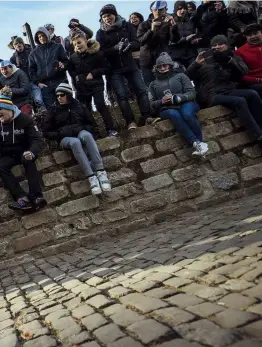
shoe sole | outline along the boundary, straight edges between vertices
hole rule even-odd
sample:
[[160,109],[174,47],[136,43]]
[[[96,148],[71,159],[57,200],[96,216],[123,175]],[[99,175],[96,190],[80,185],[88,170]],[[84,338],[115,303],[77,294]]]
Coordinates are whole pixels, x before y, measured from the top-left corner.
[[108,192],[112,191],[112,188],[107,188],[103,189],[102,187],[102,191],[104,192]]
[[32,206],[33,207],[24,208],[20,208],[12,206],[8,206],[9,208],[10,209],[16,211],[28,212],[29,211],[34,211],[34,207]]

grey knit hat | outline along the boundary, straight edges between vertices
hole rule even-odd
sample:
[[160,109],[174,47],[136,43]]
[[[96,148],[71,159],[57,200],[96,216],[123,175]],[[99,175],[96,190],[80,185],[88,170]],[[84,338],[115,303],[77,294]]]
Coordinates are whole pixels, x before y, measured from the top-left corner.
[[157,59],[156,62],[156,66],[163,65],[172,65],[174,64],[172,59],[168,53],[164,52],[163,51]]
[[216,44],[224,44],[228,45],[228,41],[226,36],[224,35],[218,35],[214,37],[213,37],[211,41],[211,47],[215,45]]
[[13,45],[19,44],[20,43],[24,45],[24,42],[22,38],[20,37],[16,37],[13,41]]
[[66,83],[61,83],[61,85],[60,83],[56,89],[56,93],[60,91],[60,92],[64,92],[64,93],[73,95],[73,91],[70,85]]

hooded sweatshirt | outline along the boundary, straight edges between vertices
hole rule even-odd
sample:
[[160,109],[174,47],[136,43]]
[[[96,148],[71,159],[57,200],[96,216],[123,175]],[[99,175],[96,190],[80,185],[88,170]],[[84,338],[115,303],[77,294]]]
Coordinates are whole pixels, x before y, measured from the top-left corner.
[[[251,45],[247,42],[246,44],[242,46],[235,51],[235,54],[241,57],[242,57],[248,68],[248,72],[243,78],[244,81],[251,84],[256,83],[262,83],[262,46],[255,46]],[[261,81],[258,81],[258,79],[261,79]]]
[[20,157],[25,151],[29,151],[33,153],[35,157],[33,158],[36,159],[39,155],[43,148],[43,142],[37,127],[34,123],[32,117],[28,115],[21,113],[19,109],[14,105],[14,116],[12,120],[8,123],[1,123],[0,126],[1,133],[0,134],[0,155],[5,156],[11,156]]
[[[29,75],[32,82],[36,84],[40,83],[44,83],[48,81],[63,81],[66,77],[66,72],[68,63],[68,59],[64,47],[60,44],[55,43],[51,40],[50,35],[47,29],[41,26],[36,32],[35,37],[35,41],[38,45],[32,52],[29,57]],[[43,33],[47,38],[47,44],[42,44],[40,43],[37,35],[39,32]],[[62,62],[64,64],[64,68],[59,68],[59,62]]]
[[3,86],[9,86],[12,92],[12,100],[15,105],[19,108],[26,104],[31,103],[30,83],[28,78],[25,72],[20,69],[19,69],[14,65],[12,65],[12,67],[13,71],[11,76],[7,78],[1,74],[0,75],[0,84]]

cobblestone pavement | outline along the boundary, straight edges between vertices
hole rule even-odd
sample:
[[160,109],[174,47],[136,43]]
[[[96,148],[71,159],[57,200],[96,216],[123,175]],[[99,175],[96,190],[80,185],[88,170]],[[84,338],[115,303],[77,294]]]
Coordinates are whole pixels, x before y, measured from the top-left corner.
[[55,346],[76,347],[139,347],[143,346],[174,347],[199,347],[203,346],[222,347],[262,347],[262,214],[261,209],[262,195],[243,200],[238,200],[229,204],[182,216],[179,220],[172,221],[112,239],[69,253],[38,260],[1,271],[0,328],[0,347],[51,347]]

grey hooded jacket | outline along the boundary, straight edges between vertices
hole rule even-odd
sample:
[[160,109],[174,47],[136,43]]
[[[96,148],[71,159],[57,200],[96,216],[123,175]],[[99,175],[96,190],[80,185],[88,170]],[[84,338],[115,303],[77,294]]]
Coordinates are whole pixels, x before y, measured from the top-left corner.
[[[30,79],[33,83],[37,84],[41,82],[44,83],[48,81],[63,81],[66,77],[66,72],[68,63],[68,59],[67,55],[63,46],[54,42],[50,40],[50,35],[47,29],[41,26],[36,32],[35,37],[35,41],[38,45],[31,53],[29,57],[29,73]],[[47,37],[48,41],[45,45],[40,43],[37,35],[40,31],[42,33]],[[59,66],[59,62],[61,62],[64,64],[64,68],[61,69]]]

